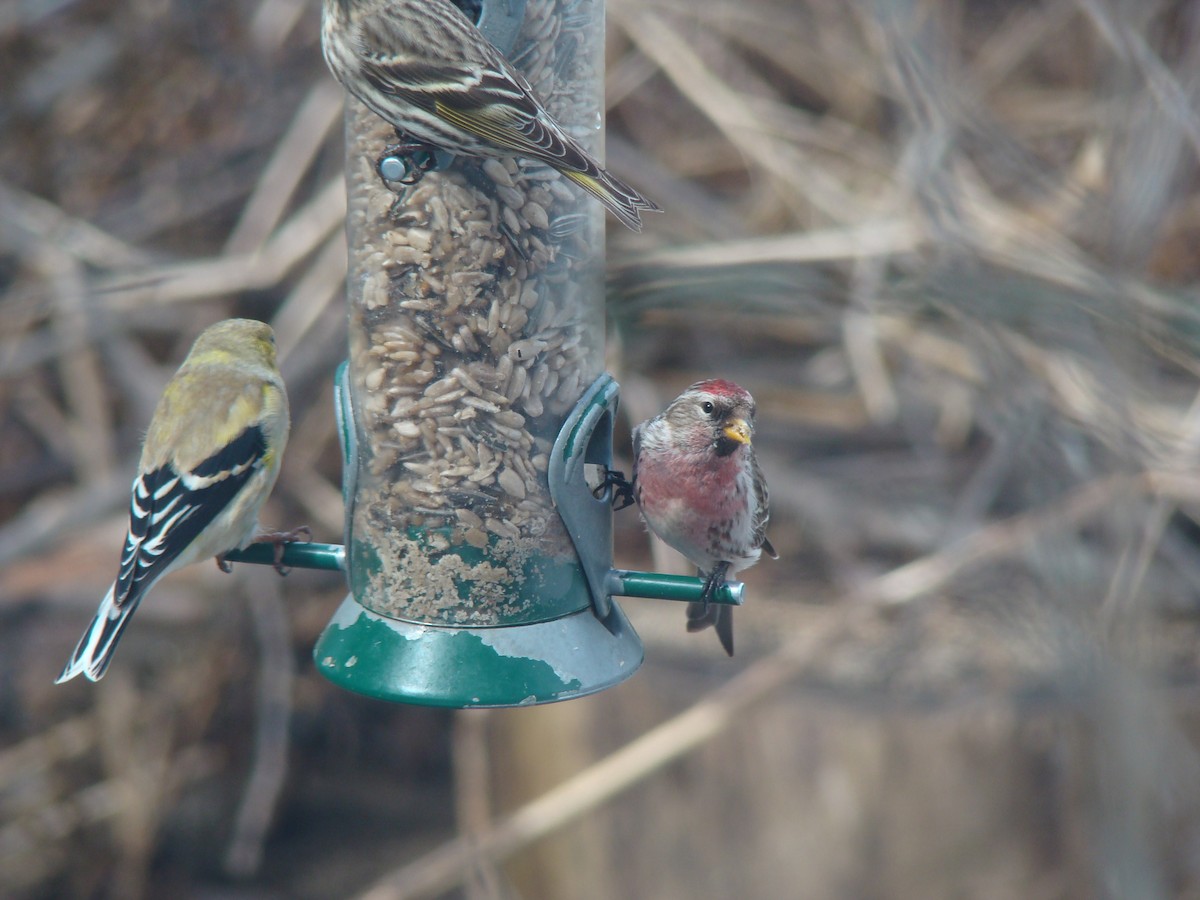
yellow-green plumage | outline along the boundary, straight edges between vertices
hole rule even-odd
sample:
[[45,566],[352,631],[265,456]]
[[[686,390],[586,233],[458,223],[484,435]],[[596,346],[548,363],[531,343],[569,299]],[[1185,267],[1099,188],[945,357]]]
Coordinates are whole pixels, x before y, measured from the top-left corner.
[[139,601],[161,577],[182,566],[246,546],[256,536],[258,512],[274,485],[289,429],[288,402],[277,364],[273,332],[265,323],[244,319],[230,319],[207,328],[197,339],[184,362],[164,390],[147,431],[131,498],[130,521],[118,576],[58,680],[63,681],[81,674],[95,681],[102,676],[117,641]]

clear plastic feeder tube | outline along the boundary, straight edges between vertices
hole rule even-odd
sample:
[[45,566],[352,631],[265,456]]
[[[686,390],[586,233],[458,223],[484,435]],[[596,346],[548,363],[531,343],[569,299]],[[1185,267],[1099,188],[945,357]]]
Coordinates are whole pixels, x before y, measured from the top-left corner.
[[[350,575],[357,602],[379,614],[412,621],[477,627],[538,620],[584,607],[588,596],[570,540],[550,499],[547,482],[548,456],[565,416],[603,368],[603,208],[551,168],[525,159],[456,158],[395,194],[378,177],[375,162],[396,136],[390,126],[351,98],[347,114],[350,376],[359,459],[348,529]],[[598,0],[527,0],[517,40],[508,54],[558,121],[599,156],[604,4]]]

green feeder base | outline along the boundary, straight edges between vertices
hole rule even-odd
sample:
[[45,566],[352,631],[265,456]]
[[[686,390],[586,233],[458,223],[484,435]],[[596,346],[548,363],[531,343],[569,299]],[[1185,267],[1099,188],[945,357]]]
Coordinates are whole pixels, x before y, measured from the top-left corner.
[[609,616],[601,622],[590,607],[552,620],[516,626],[471,628],[445,627],[396,619],[376,614],[348,596],[316,643],[313,657],[320,672],[340,687],[378,699],[422,705],[459,708],[524,706],[577,698],[606,689],[630,677],[643,662],[643,646],[622,611],[613,602]]

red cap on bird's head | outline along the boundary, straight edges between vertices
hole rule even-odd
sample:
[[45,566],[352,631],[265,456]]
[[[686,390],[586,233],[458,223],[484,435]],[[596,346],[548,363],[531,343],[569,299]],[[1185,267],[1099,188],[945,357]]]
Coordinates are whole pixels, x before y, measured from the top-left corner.
[[740,445],[750,445],[755,413],[755,401],[749,392],[735,383],[724,379],[712,379],[694,383],[674,400],[660,418],[665,419],[679,435],[690,435],[690,442],[701,447],[715,446],[726,455]]
[[687,392],[695,391],[708,393],[735,403],[753,402],[751,394],[739,385],[731,381],[723,379],[712,379],[695,383],[688,388]]

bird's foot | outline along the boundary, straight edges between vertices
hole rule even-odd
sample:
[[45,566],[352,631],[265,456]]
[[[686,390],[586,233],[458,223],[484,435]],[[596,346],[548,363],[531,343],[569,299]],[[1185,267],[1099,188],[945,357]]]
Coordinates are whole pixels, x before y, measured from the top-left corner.
[[726,574],[731,563],[722,561],[716,564],[711,573],[707,576],[700,600],[706,612],[715,594],[726,582]]
[[730,563],[722,562],[716,565],[713,570],[706,578],[700,601],[688,603],[686,628],[689,633],[701,631],[711,626],[715,628],[722,647],[731,658],[734,654],[733,615],[730,607],[712,602],[716,592],[725,582]]
[[290,570],[283,565],[284,548],[286,544],[300,541],[311,542],[312,538],[312,531],[308,526],[302,525],[288,531],[274,532],[269,532],[256,536],[251,543],[269,543],[273,545],[273,566],[280,576],[286,576]]
[[412,140],[398,133],[399,142],[386,146],[376,162],[376,171],[381,180],[389,187],[394,184],[410,186],[419,182],[425,173],[436,167],[437,161],[434,148],[426,144]]
[[623,472],[605,466],[602,480],[591,492],[596,499],[601,499],[605,490],[612,489],[611,502],[614,510],[621,510],[633,504],[635,500],[633,484],[625,478]]

